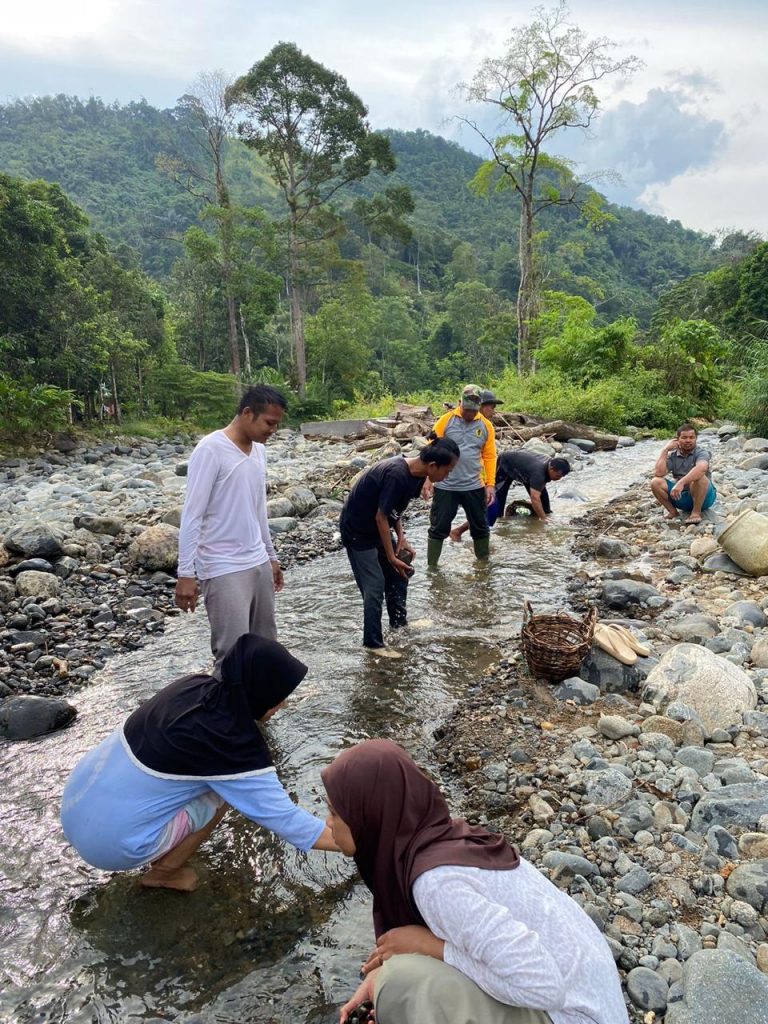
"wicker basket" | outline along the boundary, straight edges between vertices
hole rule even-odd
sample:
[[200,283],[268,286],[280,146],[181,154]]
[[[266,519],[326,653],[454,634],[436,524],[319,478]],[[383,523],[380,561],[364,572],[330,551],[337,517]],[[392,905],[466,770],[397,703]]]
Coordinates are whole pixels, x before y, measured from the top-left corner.
[[577,673],[591,646],[596,618],[596,610],[593,606],[581,620],[561,612],[553,614],[534,614],[530,602],[526,601],[524,605],[524,617],[521,633],[522,649],[532,676],[555,683]]

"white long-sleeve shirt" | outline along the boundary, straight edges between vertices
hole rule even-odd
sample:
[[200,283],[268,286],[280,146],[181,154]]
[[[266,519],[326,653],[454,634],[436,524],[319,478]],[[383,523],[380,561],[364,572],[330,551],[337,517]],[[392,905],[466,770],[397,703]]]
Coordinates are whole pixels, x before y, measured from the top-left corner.
[[617,971],[611,951],[594,923],[568,895],[560,891],[529,863],[522,859],[517,870],[495,871],[463,866],[439,866],[419,875],[412,888],[413,897],[429,929],[445,942],[444,960],[467,976],[488,994],[505,1004],[546,1011],[554,1024],[627,1024],[628,1018]]
[[221,429],[203,437],[194,450],[188,464],[187,491],[181,519],[178,568],[179,577],[197,577],[203,580],[253,568],[276,558],[268,526],[266,510],[266,462],[264,444],[253,443],[250,454],[245,454]]

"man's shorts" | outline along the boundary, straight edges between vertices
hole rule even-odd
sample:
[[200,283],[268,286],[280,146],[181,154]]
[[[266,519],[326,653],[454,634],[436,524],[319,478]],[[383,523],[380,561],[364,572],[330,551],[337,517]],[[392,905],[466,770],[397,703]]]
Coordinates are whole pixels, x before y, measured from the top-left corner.
[[[673,506],[679,510],[689,512],[693,510],[693,499],[687,486],[679,498],[675,499],[671,497],[671,492],[678,481],[668,479],[666,480],[669,499]],[[717,495],[715,487],[710,480],[702,507],[702,511],[709,509],[715,502]]]

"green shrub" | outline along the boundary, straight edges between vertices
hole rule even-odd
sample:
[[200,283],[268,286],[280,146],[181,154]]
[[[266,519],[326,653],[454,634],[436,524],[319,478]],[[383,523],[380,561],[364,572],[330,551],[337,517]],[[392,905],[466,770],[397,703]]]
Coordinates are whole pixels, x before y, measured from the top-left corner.
[[16,382],[8,374],[0,372],[0,436],[9,441],[25,441],[39,435],[55,431],[67,425],[69,408],[74,400],[73,392],[49,385]]

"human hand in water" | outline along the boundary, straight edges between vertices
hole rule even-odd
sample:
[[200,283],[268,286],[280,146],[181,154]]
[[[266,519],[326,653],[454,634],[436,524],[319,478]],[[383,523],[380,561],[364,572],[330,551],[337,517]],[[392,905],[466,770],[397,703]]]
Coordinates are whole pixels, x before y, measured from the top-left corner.
[[[378,968],[369,973],[361,983],[350,1000],[341,1007],[340,1011],[339,1024],[345,1024],[350,1019],[350,1015],[363,1003],[368,1002],[373,1003],[374,999],[374,990],[375,978]],[[372,1021],[376,1019],[371,1015],[368,1019]]]
[[369,972],[376,969],[392,956],[400,954],[414,953],[432,957],[436,959],[442,960],[445,943],[424,926],[410,925],[392,929],[380,936],[377,940],[376,948],[361,969],[361,973],[367,977]]
[[194,612],[197,602],[199,594],[198,581],[193,577],[179,577],[176,584],[175,591],[175,604],[183,611]]

